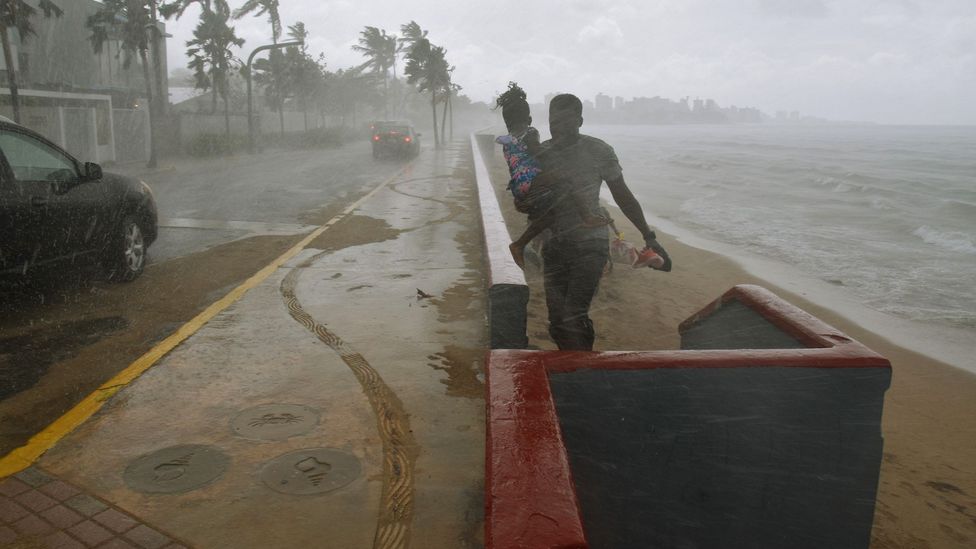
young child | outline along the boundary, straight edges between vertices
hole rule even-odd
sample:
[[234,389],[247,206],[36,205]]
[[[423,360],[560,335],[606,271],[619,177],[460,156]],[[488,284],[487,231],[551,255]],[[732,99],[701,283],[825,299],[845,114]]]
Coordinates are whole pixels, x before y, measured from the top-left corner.
[[[546,177],[535,157],[539,151],[540,143],[539,133],[531,124],[532,120],[525,92],[514,82],[509,84],[509,89],[497,99],[496,108],[500,107],[509,134],[497,137],[496,142],[502,145],[505,158],[508,164],[511,178],[507,189],[512,192],[517,210],[528,215],[530,223],[524,233],[510,245],[510,251],[516,263],[524,269],[524,250],[531,240],[551,226],[554,220],[551,209],[558,199],[558,183]],[[609,218],[594,214],[587,209],[578,197],[569,192],[569,197],[578,209],[585,227],[596,227],[608,225]]]

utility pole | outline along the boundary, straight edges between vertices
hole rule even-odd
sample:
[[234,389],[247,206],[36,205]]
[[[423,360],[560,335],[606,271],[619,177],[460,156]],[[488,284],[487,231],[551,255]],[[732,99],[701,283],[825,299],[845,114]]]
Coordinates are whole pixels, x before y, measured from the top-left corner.
[[255,152],[254,143],[254,128],[253,111],[252,88],[252,63],[255,55],[263,51],[267,50],[284,48],[294,46],[301,46],[305,44],[303,40],[294,41],[272,44],[263,45],[254,49],[249,56],[245,68],[247,87],[248,125],[248,150],[251,155]]

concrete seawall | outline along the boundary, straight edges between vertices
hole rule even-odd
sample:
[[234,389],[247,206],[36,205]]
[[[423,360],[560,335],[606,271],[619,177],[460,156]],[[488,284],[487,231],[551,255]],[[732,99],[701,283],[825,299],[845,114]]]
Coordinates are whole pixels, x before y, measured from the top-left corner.
[[490,345],[492,349],[522,349],[528,345],[526,330],[526,310],[529,292],[523,273],[511,256],[508,247],[512,240],[500,210],[497,197],[487,170],[482,152],[484,146],[494,146],[494,136],[471,134],[471,145],[477,183],[479,203],[488,267],[488,280]]

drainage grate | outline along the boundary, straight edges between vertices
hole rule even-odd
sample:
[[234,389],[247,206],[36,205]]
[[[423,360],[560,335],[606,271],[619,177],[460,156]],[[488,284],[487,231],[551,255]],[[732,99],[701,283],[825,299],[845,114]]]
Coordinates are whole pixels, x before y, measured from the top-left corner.
[[129,464],[124,473],[125,483],[133,490],[149,493],[176,493],[185,492],[201,487],[216,479],[224,473],[230,461],[229,457],[216,448],[202,445],[182,445],[165,448],[139,458]]
[[271,489],[284,494],[306,495],[325,493],[342,487],[350,483],[361,474],[360,462],[354,455],[340,450],[323,448],[301,450],[288,453],[269,461],[264,467],[261,473],[261,479]]
[[281,440],[291,437],[306,434],[319,423],[319,411],[306,406],[291,404],[266,404],[257,406],[241,411],[231,422],[231,426],[234,433],[245,438],[261,440]]

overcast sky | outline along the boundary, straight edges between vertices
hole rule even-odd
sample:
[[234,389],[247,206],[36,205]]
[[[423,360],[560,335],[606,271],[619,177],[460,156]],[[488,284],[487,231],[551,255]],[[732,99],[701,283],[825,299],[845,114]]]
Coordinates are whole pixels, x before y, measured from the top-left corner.
[[[836,119],[918,124],[976,124],[976,0],[456,0],[280,0],[284,26],[303,20],[311,34],[310,52],[324,54],[330,71],[362,63],[362,57],[351,49],[364,25],[372,25],[397,33],[401,24],[415,19],[434,42],[447,48],[449,61],[456,66],[455,79],[471,99],[488,101],[511,80],[520,82],[534,103],[550,92],[565,91],[590,99],[599,92],[627,97],[646,96],[714,98],[720,105],[755,106],[769,113],[779,110],[799,110],[803,114]],[[180,21],[169,21],[169,67],[186,66],[184,43],[190,38],[199,11],[191,8]],[[267,18],[248,17],[236,22],[238,34],[246,40],[241,57],[260,44],[271,42]],[[229,0],[234,9],[244,0]]]

